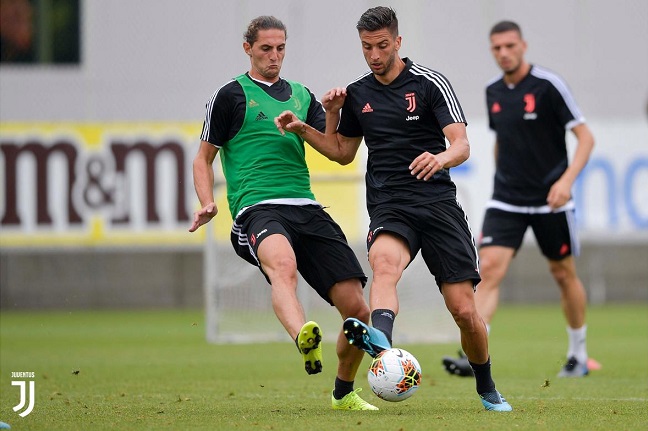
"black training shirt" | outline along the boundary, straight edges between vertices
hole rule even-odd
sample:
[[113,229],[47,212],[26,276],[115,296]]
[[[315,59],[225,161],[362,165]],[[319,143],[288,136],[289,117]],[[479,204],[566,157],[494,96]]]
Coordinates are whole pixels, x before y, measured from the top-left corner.
[[338,132],[345,137],[363,137],[368,149],[368,157],[366,179],[367,206],[370,213],[380,204],[414,205],[456,198],[456,189],[447,169],[439,171],[428,181],[418,180],[410,173],[409,166],[415,158],[426,151],[435,155],[446,150],[446,141],[442,128],[453,123],[466,123],[462,109],[448,80],[442,74],[403,58],[406,66],[396,79],[387,85],[381,84],[370,71],[347,86],[347,95],[342,111]]
[[565,136],[567,130],[585,121],[566,83],[557,74],[537,66],[532,66],[528,75],[515,86],[508,86],[501,75],[486,88],[486,98],[489,116],[489,127],[496,132],[498,145],[494,186],[493,199],[514,205],[527,206],[545,206],[550,187],[564,172],[569,164]]

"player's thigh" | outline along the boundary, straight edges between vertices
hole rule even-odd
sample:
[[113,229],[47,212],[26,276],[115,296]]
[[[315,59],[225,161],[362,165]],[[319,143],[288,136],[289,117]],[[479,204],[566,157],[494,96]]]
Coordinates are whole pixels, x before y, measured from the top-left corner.
[[535,236],[542,253],[546,257],[551,260],[558,261],[572,255],[577,256],[579,253],[579,245],[576,230],[573,211],[565,211],[563,212],[533,215],[531,225]]
[[[281,235],[290,246],[292,240],[288,232],[285,228],[277,206],[270,207],[266,206],[253,207],[249,209],[234,221],[231,234],[231,242],[236,252],[240,257],[253,264],[259,266],[261,270],[267,278],[267,274],[263,271],[258,254],[258,251],[262,243],[269,237],[276,235]],[[282,254],[271,255],[267,253],[265,257],[266,263],[273,257],[283,257]],[[290,252],[284,246],[282,250],[286,253]]]
[[257,254],[262,270],[272,279],[277,276],[287,277],[290,276],[296,276],[297,266],[297,262],[295,254],[291,244],[285,234],[278,233],[274,233],[263,237],[257,246]]
[[401,273],[415,257],[420,248],[420,234],[412,226],[416,225],[415,215],[409,208],[384,207],[370,214],[371,219],[366,242],[370,264],[375,273],[377,268],[382,268],[388,265]]
[[369,250],[369,263],[375,273],[386,272],[399,276],[409,264],[412,258],[409,244],[405,237],[397,233],[383,230],[374,238]]
[[493,245],[481,247],[479,251],[479,262],[480,272],[483,279],[494,279],[501,281],[505,275],[515,254],[515,249],[511,247]]

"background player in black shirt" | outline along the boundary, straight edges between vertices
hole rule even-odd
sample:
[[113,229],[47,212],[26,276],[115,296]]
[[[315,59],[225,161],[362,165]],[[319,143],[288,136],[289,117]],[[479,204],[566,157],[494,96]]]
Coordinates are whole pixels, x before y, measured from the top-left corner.
[[[495,154],[496,164],[493,197],[487,206],[480,243],[480,265],[482,279],[476,297],[479,312],[488,324],[496,311],[499,295],[499,286],[523,240],[527,228],[531,226],[541,250],[548,261],[551,273],[560,289],[562,307],[568,326],[569,344],[566,363],[559,373],[559,377],[581,377],[588,374],[585,325],[586,293],[576,271],[574,256],[580,252],[574,222],[574,205],[571,195],[572,185],[587,162],[594,145],[593,137],[565,82],[556,74],[539,66],[527,63],[524,58],[527,45],[517,24],[504,20],[493,27],[490,34],[491,51],[503,74],[491,82],[486,89],[486,96],[490,127],[496,134]],[[444,363],[449,372],[461,375],[471,374],[466,361],[444,358]],[[570,165],[568,158],[564,130],[571,130],[579,142]]]
[[289,111],[274,119],[279,129],[297,133],[330,159],[345,164],[353,160],[364,137],[368,150],[366,189],[370,226],[367,243],[373,274],[370,295],[373,328],[353,318],[345,320],[344,329],[350,342],[373,356],[390,347],[394,320],[399,310],[396,286],[404,270],[420,251],[429,269],[434,276],[448,308],[460,329],[462,345],[475,371],[478,393],[486,410],[510,411],[511,407],[496,389],[491,376],[486,327],[475,306],[474,286],[480,281],[476,248],[465,214],[456,199],[456,190],[448,169],[460,165],[469,157],[469,144],[466,133],[466,121],[460,105],[448,80],[441,74],[398,55],[401,44],[395,12],[388,7],[376,7],[365,11],[357,25],[365,59],[371,70],[345,88],[336,88],[326,93],[322,99],[327,122],[325,135],[300,121]]

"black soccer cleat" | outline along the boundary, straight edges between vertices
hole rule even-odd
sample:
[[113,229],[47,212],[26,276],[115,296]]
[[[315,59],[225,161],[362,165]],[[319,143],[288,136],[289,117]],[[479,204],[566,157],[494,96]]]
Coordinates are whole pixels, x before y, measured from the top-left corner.
[[471,367],[467,358],[463,352],[459,349],[457,358],[452,358],[447,356],[443,357],[442,363],[449,374],[455,375],[463,377],[473,377],[474,373],[472,367]]

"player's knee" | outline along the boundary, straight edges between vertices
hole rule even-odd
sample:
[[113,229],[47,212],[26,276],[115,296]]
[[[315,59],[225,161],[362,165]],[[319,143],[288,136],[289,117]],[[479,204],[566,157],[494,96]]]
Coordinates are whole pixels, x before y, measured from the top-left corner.
[[399,280],[403,270],[400,269],[397,261],[386,256],[377,257],[372,261],[373,277],[375,279],[381,280],[385,279],[392,280]]
[[329,297],[340,313],[343,319],[350,317],[356,318],[366,323],[369,321],[370,311],[369,307],[363,296],[362,285],[358,279],[349,279],[335,284],[329,291]]
[[370,311],[369,307],[366,302],[362,296],[351,299],[350,297],[345,300],[339,305],[337,307],[343,319],[351,317],[355,318],[363,322],[368,323],[370,316]]
[[297,283],[297,265],[295,259],[288,257],[284,257],[273,260],[274,261],[267,265],[263,265],[264,270],[272,282],[279,281],[292,285]]
[[447,307],[454,319],[459,328],[471,331],[474,330],[476,325],[479,324],[480,319],[479,318],[474,305],[466,303],[457,304]]
[[496,259],[488,258],[482,259],[480,258],[479,264],[480,274],[483,279],[502,279],[505,275],[506,269],[506,265],[503,264]]
[[561,286],[568,285],[571,280],[575,279],[576,275],[572,267],[565,262],[561,261],[550,261],[550,271],[555,281]]
[[370,310],[367,304],[363,302],[356,305],[352,312],[344,318],[353,317],[365,323],[369,323],[370,315]]

